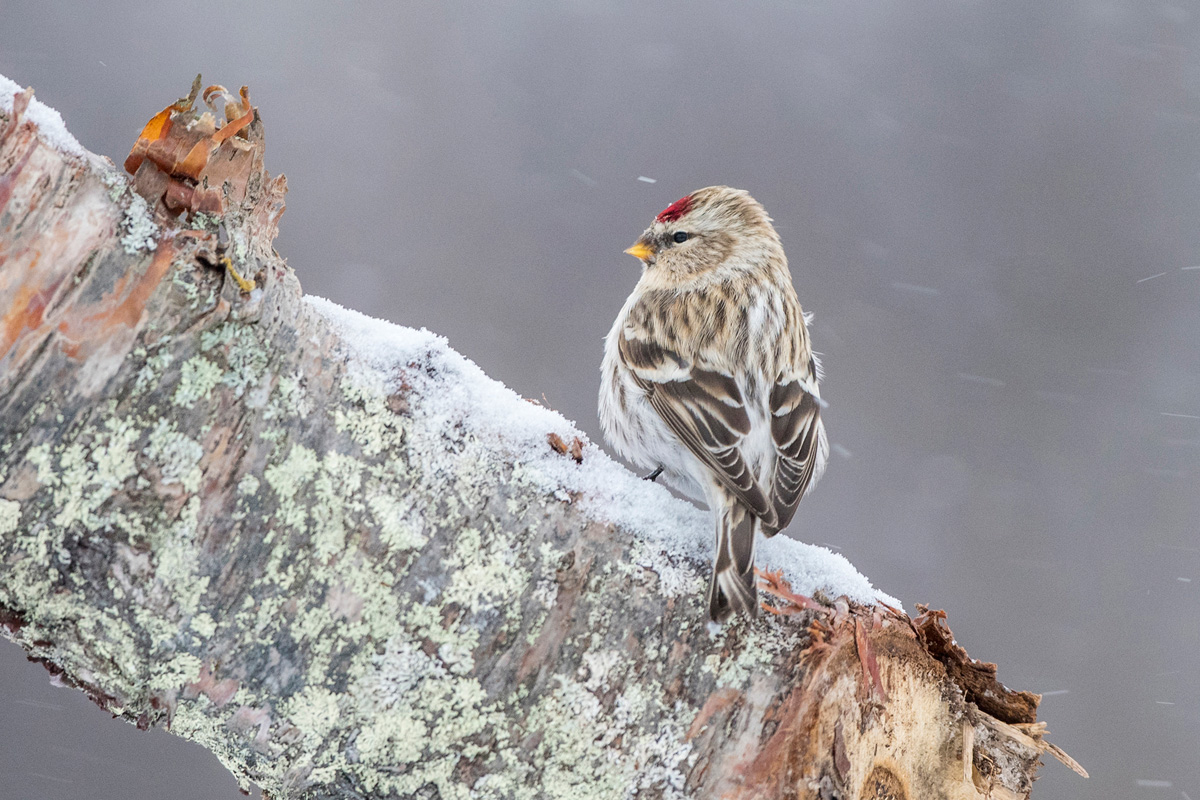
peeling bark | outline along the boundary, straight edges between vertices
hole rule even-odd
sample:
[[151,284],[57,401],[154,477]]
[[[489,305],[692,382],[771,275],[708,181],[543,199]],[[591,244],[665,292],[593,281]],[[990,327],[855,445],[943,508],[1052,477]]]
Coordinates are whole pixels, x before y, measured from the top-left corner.
[[[56,151],[22,115],[24,96],[0,120],[0,627],[55,675],[138,727],[163,726],[214,751],[243,786],[255,781],[270,797],[609,798],[1028,798],[1041,752],[1059,755],[1035,720],[1038,696],[1007,691],[954,644],[943,619],[927,611],[914,623],[897,611],[839,600],[798,603],[773,581],[785,612],[707,632],[700,589],[709,564],[681,560],[673,566],[697,591],[672,596],[662,590],[663,576],[631,559],[640,532],[587,517],[573,498],[537,485],[513,456],[457,426],[431,427],[415,411],[438,400],[413,387],[432,366],[415,359],[394,390],[352,379],[346,344],[302,296],[296,277],[272,248],[286,185],[263,167],[263,124],[245,93],[225,93],[225,120],[193,110],[199,87],[147,124],[130,158],[131,181],[105,161]],[[584,440],[547,431],[547,448],[575,463],[588,458]]]

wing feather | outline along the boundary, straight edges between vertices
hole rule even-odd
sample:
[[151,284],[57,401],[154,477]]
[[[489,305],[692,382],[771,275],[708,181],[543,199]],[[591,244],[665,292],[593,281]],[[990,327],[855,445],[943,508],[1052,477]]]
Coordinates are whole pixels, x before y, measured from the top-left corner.
[[819,470],[819,462],[823,458],[824,436],[820,417],[821,401],[815,387],[815,377],[809,374],[801,376],[785,376],[776,383],[770,395],[771,431],[776,450],[776,462],[771,488],[771,500],[776,516],[775,523],[763,526],[764,533],[769,536],[786,527],[794,516],[797,506]]
[[633,374],[635,381],[646,393],[651,405],[685,446],[712,470],[714,477],[731,492],[756,516],[763,519],[765,525],[774,525],[776,514],[774,507],[743,457],[739,446],[752,427],[741,393],[734,378],[717,370],[690,363],[678,353],[640,337],[629,336],[628,329],[618,342],[620,355]]

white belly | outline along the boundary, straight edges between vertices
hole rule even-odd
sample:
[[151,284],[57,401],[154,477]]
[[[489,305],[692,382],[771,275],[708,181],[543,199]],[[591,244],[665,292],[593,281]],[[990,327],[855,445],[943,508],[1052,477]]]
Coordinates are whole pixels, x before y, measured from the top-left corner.
[[702,465],[669,429],[624,368],[615,359],[604,358],[599,405],[599,418],[607,440],[622,458],[647,471],[663,467],[662,477],[667,484],[696,499],[706,499],[705,486],[697,479],[705,474]]
[[[599,417],[606,439],[622,458],[647,471],[663,467],[663,481],[684,494],[712,505],[711,494],[723,491],[708,467],[695,456],[669,428],[620,360],[618,353],[618,336],[622,335],[625,314],[621,314],[606,340],[599,397]],[[743,456],[763,485],[769,485],[769,473],[773,467],[774,449],[771,441],[768,410],[751,405],[747,410],[753,423],[751,432],[741,446]],[[743,384],[744,376],[739,376],[738,383],[744,397],[766,397],[765,391],[750,391]]]

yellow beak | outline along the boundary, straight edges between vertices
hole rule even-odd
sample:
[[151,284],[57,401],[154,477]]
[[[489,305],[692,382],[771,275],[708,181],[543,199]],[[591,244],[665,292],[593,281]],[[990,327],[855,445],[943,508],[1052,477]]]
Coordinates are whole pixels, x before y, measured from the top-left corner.
[[644,261],[655,255],[655,250],[644,243],[639,241],[629,248],[624,251],[624,252]]

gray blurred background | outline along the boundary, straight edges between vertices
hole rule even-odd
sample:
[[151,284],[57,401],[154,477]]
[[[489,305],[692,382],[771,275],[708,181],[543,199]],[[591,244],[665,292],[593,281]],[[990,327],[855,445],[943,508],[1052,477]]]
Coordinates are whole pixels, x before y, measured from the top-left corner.
[[[948,609],[953,630],[974,657],[997,661],[1006,685],[1047,693],[1040,712],[1057,742],[1092,771],[1088,782],[1049,762],[1035,798],[1200,798],[1200,346],[1200,55],[1194,4],[1137,0],[898,2],[640,2],[633,0],[354,3],[158,2],[74,3],[0,0],[0,70],[59,110],[83,145],[120,163],[147,118],[186,91],[195,73],[233,87],[246,82],[266,124],[269,169],[288,174],[290,193],[278,243],[308,292],[405,325],[430,327],[518,393],[544,399],[598,439],[595,405],[602,338],[638,275],[638,262],[621,253],[659,210],[688,191],[719,182],[750,190],[776,219],[825,366],[833,463],[788,533],[836,548],[912,612],[919,601]],[[235,783],[207,752],[160,731],[141,733],[59,688],[12,643],[0,642],[0,795],[24,800],[236,799]]]

